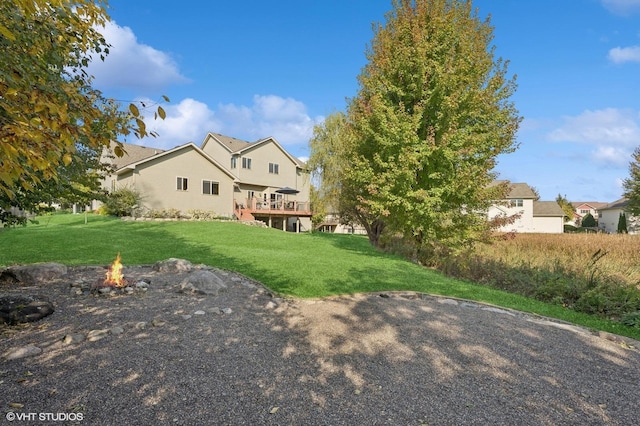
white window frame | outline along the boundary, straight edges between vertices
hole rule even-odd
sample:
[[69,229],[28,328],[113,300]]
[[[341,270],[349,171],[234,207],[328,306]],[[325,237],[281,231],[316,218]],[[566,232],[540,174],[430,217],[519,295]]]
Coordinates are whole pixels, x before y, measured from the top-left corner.
[[188,178],[186,177],[177,176],[176,183],[176,190],[179,191],[188,191]]
[[[205,195],[209,195],[218,196],[220,191],[220,185],[218,181],[213,180],[209,180],[203,179],[202,182],[202,194]],[[209,193],[205,192],[205,185],[209,185],[208,186]],[[214,191],[214,185],[216,189],[215,193]]]
[[231,157],[231,168],[233,169],[237,168],[237,157]]
[[242,168],[245,169],[251,169],[251,158],[249,157],[242,157]]
[[277,163],[269,163],[269,173],[272,174],[279,174],[279,164]]

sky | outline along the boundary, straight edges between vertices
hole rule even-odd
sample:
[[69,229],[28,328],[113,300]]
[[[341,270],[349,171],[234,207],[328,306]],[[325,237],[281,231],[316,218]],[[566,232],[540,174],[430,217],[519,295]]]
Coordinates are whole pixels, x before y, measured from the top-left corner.
[[[391,8],[391,0],[260,0],[226,1],[109,0],[108,13],[113,20],[101,31],[111,48],[105,61],[92,61],[88,72],[95,77],[94,84],[105,96],[128,102],[141,99],[150,105],[168,95],[170,102],[161,104],[167,113],[166,120],[148,120],[147,127],[161,136],[140,141],[131,136],[126,142],[167,149],[189,142],[200,144],[210,131],[252,142],[271,136],[292,154],[304,160],[309,156],[308,142],[315,126],[334,111],[344,111],[348,99],[358,94],[358,75],[366,62],[366,50],[373,37],[373,24],[384,23],[385,15]],[[494,30],[495,56],[508,61],[509,76],[515,76],[518,88],[511,99],[523,118],[516,140],[519,149],[512,153],[499,156],[496,170],[500,179],[527,183],[538,190],[542,200],[554,200],[559,193],[572,201],[612,202],[622,197],[622,180],[628,177],[633,150],[640,145],[640,0],[472,0],[482,20],[489,17]]]

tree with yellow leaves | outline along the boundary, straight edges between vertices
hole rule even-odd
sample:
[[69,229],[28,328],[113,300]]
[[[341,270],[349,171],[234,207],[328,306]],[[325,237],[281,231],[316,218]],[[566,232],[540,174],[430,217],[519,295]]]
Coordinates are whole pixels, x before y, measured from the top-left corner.
[[[98,30],[110,19],[106,11],[107,2],[103,0],[1,0],[0,5],[0,193],[4,208],[21,194],[33,192],[49,180],[57,180],[60,168],[82,159],[78,154],[78,143],[97,151],[119,136],[135,133],[139,138],[154,134],[146,130],[139,108],[133,102],[125,113],[115,101],[105,98],[101,92],[92,87],[92,78],[85,70],[93,57],[104,58],[109,52],[109,46]],[[159,106],[154,115],[164,118],[165,112]],[[123,152],[119,146],[115,153],[122,156]]]

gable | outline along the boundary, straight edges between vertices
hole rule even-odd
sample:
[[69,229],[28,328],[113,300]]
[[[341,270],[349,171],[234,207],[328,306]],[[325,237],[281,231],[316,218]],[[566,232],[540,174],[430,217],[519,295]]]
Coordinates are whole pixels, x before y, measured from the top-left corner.
[[275,160],[278,158],[285,158],[297,167],[300,168],[304,168],[305,164],[290,154],[272,137],[269,137],[253,143],[238,151],[239,154],[243,155],[258,151],[262,153],[265,152],[269,153],[271,159]]
[[209,132],[201,145],[201,149],[205,151],[209,144],[217,144],[224,148],[228,153],[234,153],[246,148],[251,145],[251,143],[235,138],[223,135],[217,133]]
[[134,170],[139,167],[152,167],[161,164],[166,165],[182,154],[191,153],[197,157],[202,159],[207,163],[220,170],[221,172],[232,180],[235,180],[235,176],[214,159],[192,143],[188,143],[177,147],[169,151],[165,151],[161,153],[124,166],[115,172],[119,175],[128,171]]

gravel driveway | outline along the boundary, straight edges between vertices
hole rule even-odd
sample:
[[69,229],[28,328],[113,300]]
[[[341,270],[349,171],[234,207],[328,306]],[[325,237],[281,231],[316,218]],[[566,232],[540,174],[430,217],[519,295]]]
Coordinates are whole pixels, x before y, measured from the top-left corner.
[[[180,293],[176,289],[185,274],[158,274],[143,266],[129,274],[150,278],[150,289],[143,294],[104,296],[73,294],[69,283],[91,272],[91,268],[75,268],[65,279],[38,286],[0,288],[0,292],[39,293],[54,301],[57,311],[39,322],[14,327],[0,326],[0,405],[3,419],[21,415],[13,424],[84,424],[88,425],[145,424],[198,425],[218,424],[329,425],[463,425],[640,425],[640,342],[598,334],[562,323],[469,302],[411,293],[365,294],[317,300],[287,300],[275,298],[259,284],[238,275],[214,270],[228,286],[218,294]],[[8,359],[30,347],[36,349],[33,355]]]

